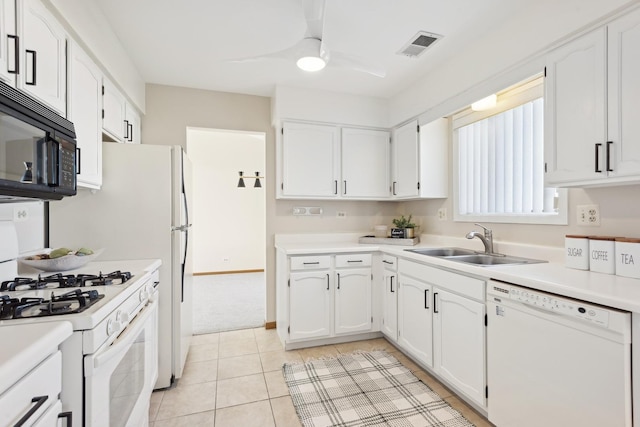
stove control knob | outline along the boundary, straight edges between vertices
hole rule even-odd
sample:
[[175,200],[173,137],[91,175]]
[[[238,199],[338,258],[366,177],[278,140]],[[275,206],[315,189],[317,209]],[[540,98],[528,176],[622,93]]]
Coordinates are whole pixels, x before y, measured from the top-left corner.
[[107,327],[107,332],[108,336],[111,336],[119,331],[121,327],[120,322],[119,322],[115,319],[112,318],[108,320]]

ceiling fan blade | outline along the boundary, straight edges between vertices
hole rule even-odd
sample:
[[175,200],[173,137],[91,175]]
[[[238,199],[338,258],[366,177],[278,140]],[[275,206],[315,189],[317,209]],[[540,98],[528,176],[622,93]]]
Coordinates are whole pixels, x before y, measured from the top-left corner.
[[342,52],[330,51],[330,65],[338,67],[351,69],[373,75],[382,78],[386,77],[386,70],[379,64],[374,61],[355,55],[343,53]]

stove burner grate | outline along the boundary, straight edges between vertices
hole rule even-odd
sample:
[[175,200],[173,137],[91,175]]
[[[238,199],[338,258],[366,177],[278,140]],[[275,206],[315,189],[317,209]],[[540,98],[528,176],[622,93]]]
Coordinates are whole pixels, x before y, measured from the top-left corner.
[[117,284],[123,284],[133,277],[130,272],[122,272],[118,270],[107,274],[100,273],[96,275],[92,274],[65,275],[58,273],[45,276],[39,275],[37,279],[30,278],[18,277],[12,280],[5,281],[0,284],[0,291],[32,290],[46,288],[66,288],[96,286],[105,286]]
[[64,294],[56,296],[52,293],[50,299],[26,297],[20,298],[12,298],[7,295],[0,295],[0,320],[48,316],[57,315],[79,313],[85,310],[103,298],[104,294],[99,294],[97,290],[86,290],[76,289]]

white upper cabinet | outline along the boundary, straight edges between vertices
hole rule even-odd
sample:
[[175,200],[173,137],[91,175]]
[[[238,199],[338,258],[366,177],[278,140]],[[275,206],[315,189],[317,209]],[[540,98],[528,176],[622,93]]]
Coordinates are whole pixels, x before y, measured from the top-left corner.
[[125,120],[126,104],[125,98],[120,92],[108,79],[104,78],[103,81],[102,108],[102,125],[103,131],[115,140],[119,142],[124,142],[126,126]]
[[69,119],[74,123],[79,154],[77,182],[79,186],[91,188],[100,188],[102,181],[102,121],[100,112],[102,100],[102,74],[100,70],[88,55],[76,43],[70,43],[68,52],[69,70],[69,89],[68,111]]
[[341,169],[342,175],[341,196],[349,198],[359,198],[382,199],[388,198],[390,194],[390,133],[385,131],[349,128],[343,128],[341,136]]
[[125,108],[125,126],[124,143],[133,143],[137,144],[141,143],[141,124],[140,116],[131,104],[126,103]]
[[419,190],[419,129],[417,121],[412,121],[394,130],[392,143],[393,155],[393,171],[392,194],[395,198],[418,198]]
[[0,44],[0,79],[11,86],[15,86],[17,72],[18,72],[16,59],[19,52],[19,46],[16,27],[16,0],[0,0],[0,40],[3,40]]
[[64,116],[66,115],[66,44],[67,36],[64,29],[39,0],[18,0],[18,32],[20,39],[19,71],[17,86]]
[[640,72],[640,59],[637,54],[640,47],[640,11],[636,10],[610,23],[551,52],[548,57],[545,90],[545,133],[546,183],[551,186],[577,186],[610,185],[640,181],[640,146],[637,142],[640,137],[640,124],[635,116],[640,106],[640,81],[636,78]]
[[414,121],[394,130],[392,145],[393,178],[392,189],[393,198],[398,199],[433,198],[448,198],[448,163],[449,122],[446,118],[442,118],[422,125]]
[[338,197],[339,165],[338,155],[339,145],[339,130],[335,126],[301,123],[292,123],[288,122],[283,124],[282,145],[282,180],[280,189],[282,196],[296,198],[334,198]]

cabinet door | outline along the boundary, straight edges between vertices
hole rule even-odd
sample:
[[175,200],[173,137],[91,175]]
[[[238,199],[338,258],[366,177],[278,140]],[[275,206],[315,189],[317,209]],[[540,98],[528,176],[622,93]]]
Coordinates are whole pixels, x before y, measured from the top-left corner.
[[419,160],[418,137],[419,133],[417,121],[413,121],[395,130],[392,142],[393,160],[393,172],[392,195],[397,198],[417,197],[419,188]]
[[339,131],[337,127],[311,124],[285,123],[283,127],[282,144],[282,196],[334,198],[338,196],[338,174],[337,164]]
[[114,85],[106,79],[103,79],[102,112],[103,116],[102,125],[104,131],[116,141],[120,142],[124,142],[125,132],[126,124],[125,126],[126,103],[124,98]]
[[294,340],[321,337],[327,337],[331,335],[331,287],[329,270],[326,271],[291,273],[290,278],[289,300],[290,314],[290,339]]
[[382,332],[390,339],[397,342],[397,276],[396,272],[385,269],[383,275],[383,309]]
[[135,143],[137,144],[141,143],[140,122],[140,117],[136,110],[130,104],[126,103],[125,114],[125,128],[124,143]]
[[102,153],[101,120],[100,114],[101,104],[102,75],[98,67],[76,43],[69,43],[69,97],[68,110],[70,120],[74,123],[79,151],[79,173],[77,177],[78,186],[82,186],[90,188],[100,188],[102,181]]
[[11,86],[15,86],[16,75],[18,71],[16,67],[16,57],[19,53],[19,49],[16,28],[16,0],[0,0],[0,40],[3,40],[0,44],[0,79]]
[[404,275],[400,275],[398,283],[398,344],[405,350],[429,367],[433,367],[432,315],[432,286],[426,283]]
[[640,109],[640,56],[640,10],[636,10],[609,24],[608,29],[608,97],[608,133],[610,164],[609,176],[640,176],[640,121],[637,114]]
[[606,29],[599,29],[561,47],[549,54],[547,62],[545,88],[545,158],[547,170],[545,180],[550,185],[574,184],[586,181],[600,180],[606,178],[605,154],[607,137],[606,130]]
[[385,131],[344,128],[342,132],[341,145],[341,158],[342,186],[341,193],[344,197],[369,198],[388,198],[390,194],[390,133]]
[[363,269],[341,269],[336,271],[335,310],[335,334],[346,334],[371,330],[372,325],[371,308],[372,310],[371,297],[371,268],[365,268]]
[[20,40],[21,49],[20,62],[20,70],[18,81],[18,87],[27,92],[62,115],[66,116],[66,34],[63,28],[39,0],[19,0],[18,15],[18,25],[22,36]]
[[433,327],[434,341],[434,368],[437,373],[470,398],[481,406],[485,406],[485,305],[438,288],[434,288]]
[[448,197],[448,172],[449,122],[447,118],[442,118],[420,126],[419,138],[420,142],[419,148],[420,162],[419,168],[420,172],[420,185],[419,194],[421,198],[444,198]]

